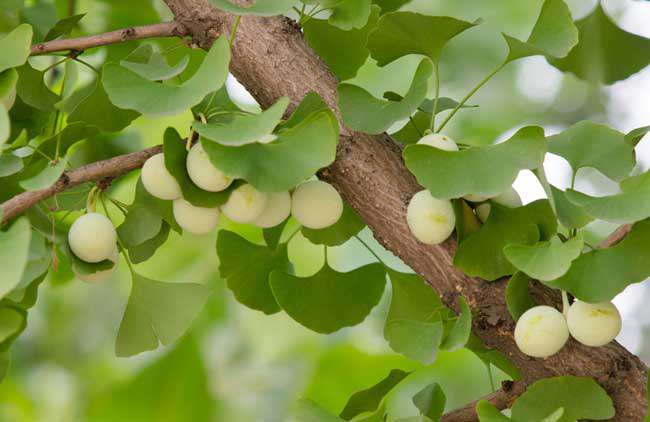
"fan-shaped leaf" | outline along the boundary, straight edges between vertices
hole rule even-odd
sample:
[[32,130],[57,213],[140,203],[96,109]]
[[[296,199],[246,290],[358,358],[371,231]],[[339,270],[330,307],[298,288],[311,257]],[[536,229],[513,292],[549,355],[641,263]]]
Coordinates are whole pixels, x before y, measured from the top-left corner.
[[2,268],[2,276],[0,279],[0,298],[4,297],[16,287],[21,281],[28,259],[31,232],[30,223],[26,217],[22,217],[17,220],[4,232],[0,231],[0,268]]
[[441,343],[444,331],[443,324],[439,314],[435,313],[428,321],[423,321],[394,319],[387,322],[384,329],[384,335],[390,346],[393,350],[411,359],[419,361],[426,365],[430,364],[434,362]]
[[189,62],[189,56],[184,56],[176,65],[170,66],[165,58],[162,54],[155,52],[150,44],[145,44],[137,48],[124,59],[120,61],[120,65],[151,81],[158,81],[170,79],[178,75],[184,71]]
[[573,261],[580,255],[583,245],[583,241],[581,237],[576,237],[571,239],[564,243],[557,237],[554,237],[549,241],[540,242],[533,245],[512,244],[508,245],[504,248],[504,253],[508,260],[518,269],[532,278],[542,281],[550,281],[562,276],[568,271]]
[[592,217],[586,214],[582,208],[572,203],[567,197],[566,192],[558,189],[551,185],[551,190],[554,201],[558,219],[563,226],[568,229],[581,228],[593,221]]
[[387,394],[406,377],[409,373],[398,369],[394,369],[381,381],[368,389],[360,391],[351,396],[341,413],[340,417],[346,420],[350,420],[356,416],[366,412],[372,412],[379,408],[382,401]]
[[0,73],[7,69],[17,67],[24,64],[29,56],[32,41],[33,31],[31,26],[27,24],[21,24],[15,28],[7,35],[0,39],[0,50],[2,54],[0,57]]
[[44,38],[45,42],[53,40],[63,35],[71,34],[70,33],[78,23],[86,14],[84,13],[67,17],[60,20],[49,30]]
[[38,168],[33,175],[30,174],[28,178],[24,179],[19,182],[20,186],[27,191],[33,191],[43,189],[51,186],[60,178],[64,171],[67,164],[67,158],[64,158],[53,164],[44,160],[36,164]]
[[365,224],[354,210],[345,202],[342,217],[333,225],[323,229],[312,229],[305,227],[301,227],[302,234],[314,244],[321,244],[329,246],[337,246],[342,244],[360,232],[364,228]]
[[471,333],[472,315],[471,310],[465,299],[461,296],[459,297],[460,313],[457,318],[452,324],[450,329],[441,345],[442,348],[451,351],[457,350],[465,346],[469,339]]
[[522,314],[536,305],[530,294],[529,285],[532,279],[522,272],[519,271],[512,276],[508,282],[506,290],[506,302],[509,312],[514,320],[517,321]]
[[43,79],[44,73],[35,69],[28,63],[17,69],[19,74],[19,78],[16,86],[17,94],[24,103],[37,109],[44,111],[53,111],[55,105],[61,98],[50,90],[45,84]]

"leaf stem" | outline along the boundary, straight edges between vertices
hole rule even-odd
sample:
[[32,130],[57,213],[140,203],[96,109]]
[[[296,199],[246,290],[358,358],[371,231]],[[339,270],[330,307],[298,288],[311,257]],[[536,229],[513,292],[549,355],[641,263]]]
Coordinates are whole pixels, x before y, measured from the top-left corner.
[[241,20],[241,16],[239,14],[235,19],[232,29],[231,28],[229,43],[231,50],[233,46],[236,33]]
[[410,123],[411,123],[416,130],[420,136],[421,137],[425,136],[424,135],[423,132],[419,129],[414,120],[412,116],[409,116]]
[[389,267],[370,246],[363,240],[357,235],[353,235],[371,254],[376,258],[379,263],[386,267]]
[[42,72],[45,73],[59,65],[65,62],[71,58],[67,57],[66,57],[61,60],[57,61],[45,68]]
[[497,391],[496,390],[493,375],[491,365],[490,363],[486,363],[486,368],[488,376],[488,377],[492,391],[493,392]]
[[[135,275],[135,271],[132,263],[128,255],[127,250],[124,246],[122,242],[118,232],[116,230],[117,241],[119,249],[123,256],[132,275]],[[100,200],[106,216],[110,219],[109,214],[104,198],[103,192],[100,192]]]
[[439,64],[437,60],[434,62],[435,76],[435,96],[432,113],[430,127],[430,131],[434,131],[439,98],[440,84],[439,68]]
[[77,57],[74,57],[71,59],[87,67],[93,71],[97,74],[101,74],[101,72],[95,67],[89,63]]
[[562,299],[563,307],[563,314],[566,319],[567,317],[568,311],[570,306],[567,293],[565,290],[561,290]]

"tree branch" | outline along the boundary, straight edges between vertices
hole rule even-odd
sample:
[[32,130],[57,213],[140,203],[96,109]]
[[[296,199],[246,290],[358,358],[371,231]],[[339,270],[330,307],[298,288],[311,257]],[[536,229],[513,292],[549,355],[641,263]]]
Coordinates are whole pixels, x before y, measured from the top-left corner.
[[165,22],[156,24],[141,26],[131,27],[100,34],[77,38],[59,39],[43,43],[33,45],[31,49],[31,55],[37,55],[60,51],[82,51],[86,49],[101,46],[139,39],[159,37],[181,37],[187,35],[184,27],[174,22]]
[[511,407],[513,402],[526,390],[526,383],[519,381],[503,381],[501,389],[494,392],[461,408],[449,412],[442,416],[439,422],[473,422],[478,420],[476,413],[476,406],[479,401],[483,400],[487,400],[500,410],[506,409]]

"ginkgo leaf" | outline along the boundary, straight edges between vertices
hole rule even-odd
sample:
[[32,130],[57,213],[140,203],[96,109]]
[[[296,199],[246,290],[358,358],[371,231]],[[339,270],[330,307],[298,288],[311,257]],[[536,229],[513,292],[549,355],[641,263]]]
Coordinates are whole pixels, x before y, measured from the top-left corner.
[[225,82],[227,76],[230,59],[230,51],[227,39],[222,36],[215,41],[205,57],[199,68],[192,77],[179,86],[174,86],[151,81],[128,69],[116,64],[110,63],[104,66],[102,81],[107,94],[112,103],[120,108],[134,110],[148,116],[154,116],[180,113],[189,109],[200,102],[207,94],[220,88]]
[[[426,387],[417,394],[413,396],[412,402],[418,409],[423,419],[418,422],[426,422],[427,418],[432,421],[438,421],[442,416],[444,412],[446,403],[446,397],[443,390],[438,383],[433,383]],[[413,420],[413,422],[417,422],[419,421]]]
[[631,284],[641,282],[650,276],[650,251],[648,247],[650,240],[650,220],[644,220],[633,225],[631,230],[621,242],[609,248],[603,249],[597,249],[583,254],[575,260],[567,273],[558,279],[544,283],[552,287],[569,291],[580,300],[592,303],[609,301]]
[[2,276],[0,279],[0,298],[4,297],[16,287],[20,283],[28,260],[29,248],[31,236],[31,229],[29,221],[26,217],[22,217],[17,220],[5,231],[0,231],[0,268],[2,268]]
[[323,229],[311,229],[303,226],[301,230],[303,235],[314,244],[322,244],[328,246],[337,246],[343,244],[362,230],[365,224],[354,210],[346,203],[344,203],[343,213],[337,222],[333,225]]
[[583,246],[583,241],[581,237],[576,237],[563,242],[557,237],[552,237],[550,241],[539,242],[533,245],[513,244],[507,245],[504,249],[504,253],[507,259],[519,270],[533,278],[542,281],[550,281],[562,276],[568,271],[572,263],[581,253]]
[[426,365],[430,364],[434,362],[443,337],[444,330],[443,323],[438,313],[436,313],[427,321],[394,319],[387,322],[384,328],[384,335],[390,346],[393,350],[411,359],[419,361]]
[[342,419],[332,414],[317,404],[310,400],[302,399],[297,402],[292,414],[296,421],[305,422],[342,422]]
[[460,309],[460,313],[451,326],[441,345],[441,348],[451,351],[459,349],[465,346],[469,339],[471,333],[472,317],[471,310],[465,299],[461,296],[458,301]]
[[381,264],[369,264],[349,272],[337,272],[325,264],[316,274],[309,277],[299,277],[277,270],[272,272],[269,279],[274,296],[278,303],[286,313],[299,323],[312,330],[321,333],[332,333],[342,328],[356,325],[362,322],[379,301],[384,290],[385,280],[385,270]]
[[386,377],[376,384],[369,388],[358,392],[351,396],[339,416],[345,420],[350,420],[359,415],[366,412],[372,412],[379,408],[382,401],[401,381],[409,375],[409,372],[397,369],[393,369]]
[[0,104],[0,150],[3,145],[8,139],[10,135],[11,129],[11,125],[8,113],[4,106],[5,105]]
[[[22,159],[10,153],[6,153],[0,156],[0,177],[6,177],[21,171],[24,167]],[[0,134],[0,150],[2,145],[2,138]],[[0,116],[2,113],[2,109],[0,106]],[[0,125],[1,128],[1,122]]]
[[567,160],[575,173],[582,167],[592,167],[598,170],[611,179],[618,181],[628,176],[635,164],[635,155],[633,146],[626,142],[624,134],[606,126],[586,121],[580,121],[561,133],[548,137],[548,152],[561,156]]
[[373,4],[378,5],[381,9],[383,14],[395,11],[399,9],[402,6],[408,3],[413,0],[373,0]]
[[420,54],[428,57],[434,62],[438,61],[444,47],[451,39],[464,31],[477,25],[479,21],[472,23],[445,16],[429,16],[412,12],[399,11],[385,14],[380,18],[376,29],[369,34],[368,46],[372,58],[376,60],[379,66],[383,66],[401,57],[411,54]]
[[536,305],[529,291],[529,286],[532,279],[524,273],[519,271],[512,276],[508,282],[506,289],[506,301],[507,307],[514,321],[518,320],[520,316],[528,310]]
[[178,339],[187,329],[202,309],[208,297],[209,291],[204,285],[193,283],[167,283],[149,279],[136,273],[132,273],[133,278],[131,292],[118,333],[116,343],[116,355],[120,357],[132,356],[147,351],[156,349],[160,343],[167,346]]
[[446,151],[425,145],[408,145],[403,152],[406,165],[415,176],[420,184],[429,190],[435,198],[458,198],[470,194],[493,196],[500,194],[512,185],[520,170],[537,168],[541,165],[546,151],[546,145],[543,130],[536,126],[529,126],[521,129],[505,142],[484,147],[476,147],[458,151]]
[[8,69],[3,72],[0,72],[0,99],[4,99],[6,97],[11,94],[11,92],[15,87],[18,80],[18,73],[14,68]]
[[433,70],[432,62],[424,58],[420,63],[414,75],[412,84],[409,90],[401,101],[390,101],[377,98],[361,87],[347,83],[339,84],[339,106],[346,126],[352,129],[372,134],[378,134],[384,132],[395,122],[408,118],[419,106],[426,97],[430,87],[430,81]]
[[277,133],[277,139],[269,143],[255,143],[239,146],[224,146],[206,139],[202,139],[202,145],[214,165],[231,178],[240,178],[247,181],[260,191],[269,192],[287,191],[314,174],[320,169],[332,163],[335,158],[339,129],[338,122],[330,110],[313,113],[295,126]]
[[336,0],[321,0],[321,6],[331,8],[331,14],[327,21],[332,25],[346,31],[354,29],[359,29],[365,26],[371,13],[371,0],[348,0],[344,1]]
[[38,169],[36,173],[20,181],[19,185],[27,191],[33,191],[42,189],[52,186],[60,178],[64,171],[67,164],[67,158],[63,158],[56,163],[51,163],[44,160],[38,163]]
[[43,78],[45,77],[43,72],[35,69],[28,63],[16,69],[20,75],[16,86],[17,94],[24,103],[37,109],[44,111],[53,111],[55,104],[61,99],[45,85]]
[[33,32],[32,27],[28,24],[21,24],[12,30],[11,32],[0,39],[0,50],[2,54],[0,57],[0,72],[3,72],[7,69],[17,67],[23,65],[27,60],[30,54]]
[[563,226],[568,229],[575,229],[584,227],[594,219],[594,218],[585,213],[585,212],[581,207],[574,204],[567,198],[567,193],[553,186],[550,186],[551,191],[555,206],[556,212],[558,219]]
[[625,79],[646,67],[650,62],[650,39],[621,30],[605,13],[600,2],[597,2],[594,11],[584,18],[576,22],[580,41],[565,58],[559,59],[547,57],[548,61],[554,66],[563,71],[573,73],[579,78],[590,81],[611,84],[617,81]]
[[154,255],[157,249],[167,241],[170,230],[170,226],[165,222],[163,222],[159,233],[153,237],[139,244],[128,247],[129,257],[134,264],[140,263],[146,261]]
[[476,406],[476,413],[479,418],[479,422],[511,422],[511,419],[502,414],[492,403],[486,400],[480,400]]
[[247,6],[241,6],[237,5],[230,0],[209,0],[212,4],[218,8],[231,13],[239,15],[246,15],[248,14],[262,16],[272,16],[284,14],[292,7],[296,0],[256,0]]
[[207,123],[195,122],[193,127],[203,138],[225,146],[240,146],[253,143],[267,143],[275,139],[275,136],[270,136],[275,128],[280,122],[289,104],[289,99],[286,97],[281,97],[275,104],[259,114],[251,114],[234,112],[230,114],[218,116],[218,118]]
[[151,44],[145,44],[138,47],[120,62],[121,66],[132,71],[137,74],[151,81],[158,81],[170,79],[178,75],[184,71],[189,62],[189,55],[184,56],[176,65],[170,66],[166,59],[162,54],[155,51]]
[[621,193],[614,195],[599,197],[593,197],[569,188],[566,192],[567,198],[574,204],[582,208],[586,214],[596,218],[616,223],[629,223],[641,220],[650,216],[650,171],[645,173],[625,179],[620,183]]
[[65,155],[69,148],[78,142],[98,134],[98,129],[93,126],[89,126],[82,122],[68,122],[68,124],[59,132],[43,140],[38,146],[39,151],[48,156],[54,157],[58,149],[58,151],[60,156]]
[[481,229],[470,235],[460,244],[454,257],[454,265],[460,268],[469,276],[477,276],[486,280],[491,281],[503,276],[513,274],[517,270],[508,260],[503,251],[504,247],[511,244],[526,244],[531,245],[538,241],[548,240],[555,234],[557,227],[555,216],[547,200],[539,200],[525,206],[516,208],[508,208],[493,202],[489,218]]
[[49,30],[45,36],[43,41],[45,42],[53,40],[63,35],[71,34],[70,33],[78,23],[87,13],[83,13],[67,17],[60,20]]
[[650,126],[644,126],[632,130],[625,135],[625,141],[631,145],[636,146],[645,136],[650,130]]
[[482,224],[475,212],[468,204],[465,200],[459,199],[454,199],[452,202],[456,219],[455,227],[457,240],[461,244],[467,237],[481,228]]
[[27,314],[24,310],[8,306],[4,306],[0,307],[0,350],[6,351],[14,340],[23,332],[27,324]]

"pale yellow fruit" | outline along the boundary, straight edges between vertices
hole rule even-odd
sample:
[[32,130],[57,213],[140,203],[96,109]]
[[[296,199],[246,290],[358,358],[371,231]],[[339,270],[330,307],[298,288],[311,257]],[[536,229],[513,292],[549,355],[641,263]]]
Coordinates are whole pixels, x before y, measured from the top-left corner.
[[[521,198],[515,189],[511,187],[504,192],[490,199],[491,201],[510,208],[514,208],[522,206],[522,202]],[[488,202],[480,205],[475,209],[477,215],[482,222],[486,222],[490,214],[491,206]]]
[[251,184],[244,184],[232,191],[227,202],[221,207],[221,211],[231,220],[240,223],[245,224],[254,222],[263,212],[267,204],[268,198],[267,194],[256,190]]
[[516,325],[514,334],[516,343],[522,353],[532,357],[543,358],[551,356],[560,351],[565,344],[569,337],[569,331],[566,320],[561,312],[549,306],[536,306],[526,311],[519,319]]
[[459,149],[455,141],[451,138],[445,135],[437,134],[429,134],[421,138],[417,143],[418,144],[431,146],[440,149],[448,151],[458,151]]
[[212,192],[217,192],[225,190],[232,183],[233,179],[227,176],[213,165],[201,144],[202,143],[198,143],[192,147],[187,156],[186,163],[187,171],[190,178],[195,185],[204,190]]
[[78,279],[85,282],[90,283],[98,283],[104,281],[112,276],[116,269],[119,259],[118,247],[115,247],[113,255],[108,259],[116,264],[106,270],[100,271],[90,274],[83,274],[78,272],[74,266],[72,268],[73,272]]
[[576,300],[571,306],[567,314],[567,321],[570,334],[578,341],[588,346],[599,347],[607,344],[616,338],[620,331],[622,323],[620,314],[615,305],[609,302],[597,303],[589,303]]
[[98,213],[88,213],[78,218],[72,225],[68,234],[68,242],[73,253],[81,260],[91,263],[95,263],[103,261],[112,257],[116,246],[117,236],[116,231],[110,219],[103,215]]
[[341,197],[334,187],[323,181],[316,180],[304,183],[297,187],[292,196],[292,200],[291,213],[301,225],[313,229],[322,229],[330,226],[336,223],[341,217],[343,210],[343,202]]
[[451,201],[443,199],[434,198],[428,190],[422,190],[414,195],[410,201],[407,210],[407,222],[411,232],[420,242],[431,245],[438,244],[444,241],[450,236],[454,229],[455,225],[455,216]]
[[268,193],[267,205],[262,213],[254,222],[255,225],[264,228],[268,228],[276,226],[285,221],[291,212],[291,197],[289,192],[280,192]]
[[212,208],[198,207],[193,205],[189,202],[182,198],[173,201],[173,212],[175,220],[183,230],[193,234],[199,235],[206,234],[215,229],[218,223],[220,212],[218,208]]
[[165,166],[163,153],[159,153],[149,158],[145,163],[142,169],[141,178],[143,184],[146,190],[154,197],[165,200],[174,200],[180,198],[182,194],[180,187],[178,183]]

